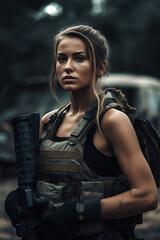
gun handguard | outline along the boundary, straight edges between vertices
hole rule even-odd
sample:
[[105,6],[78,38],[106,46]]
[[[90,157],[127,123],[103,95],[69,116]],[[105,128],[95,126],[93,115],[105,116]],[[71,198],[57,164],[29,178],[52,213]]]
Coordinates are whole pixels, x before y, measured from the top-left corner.
[[13,119],[12,123],[14,135],[15,148],[16,158],[16,163],[18,175],[18,183],[20,195],[20,199],[21,205],[19,209],[19,213],[21,214],[22,218],[22,222],[16,225],[17,236],[22,238],[24,240],[37,240],[34,230],[36,223],[36,211],[39,206],[43,207],[47,204],[47,200],[43,197],[37,198],[35,193],[36,191],[36,183],[38,179],[37,168],[37,159],[39,155],[38,147],[39,141],[39,132],[40,118],[39,113],[31,113],[33,114],[23,115]]

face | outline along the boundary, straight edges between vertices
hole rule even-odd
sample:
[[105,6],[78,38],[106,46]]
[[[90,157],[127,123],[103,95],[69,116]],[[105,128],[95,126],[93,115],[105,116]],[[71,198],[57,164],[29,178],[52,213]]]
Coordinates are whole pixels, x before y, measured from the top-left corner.
[[93,79],[93,74],[92,65],[88,58],[85,43],[80,38],[76,37],[64,37],[59,44],[57,50],[56,70],[59,80],[60,84],[65,90],[74,91],[85,89],[90,89]]

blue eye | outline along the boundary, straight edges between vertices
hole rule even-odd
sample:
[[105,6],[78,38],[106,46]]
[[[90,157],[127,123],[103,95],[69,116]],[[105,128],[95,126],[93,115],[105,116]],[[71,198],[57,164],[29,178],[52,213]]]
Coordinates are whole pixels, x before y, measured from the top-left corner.
[[74,59],[78,62],[82,62],[86,59],[83,57],[79,57],[81,56],[77,57]]
[[60,63],[64,63],[66,60],[66,58],[64,57],[58,57],[57,59]]

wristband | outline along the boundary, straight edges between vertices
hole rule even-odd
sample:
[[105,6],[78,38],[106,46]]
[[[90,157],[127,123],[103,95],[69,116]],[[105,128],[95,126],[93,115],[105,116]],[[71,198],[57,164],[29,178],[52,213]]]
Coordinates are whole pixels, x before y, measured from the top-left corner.
[[100,220],[101,218],[101,200],[99,199],[90,199],[92,200],[87,200],[84,202],[84,206],[85,212],[84,214],[85,220],[89,220],[93,221]]

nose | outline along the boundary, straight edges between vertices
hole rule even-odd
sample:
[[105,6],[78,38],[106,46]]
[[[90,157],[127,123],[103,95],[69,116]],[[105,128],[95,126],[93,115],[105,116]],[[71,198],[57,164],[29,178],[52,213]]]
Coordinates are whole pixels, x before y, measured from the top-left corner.
[[68,59],[65,65],[65,70],[68,74],[68,72],[72,72],[74,68],[73,65],[72,59]]

